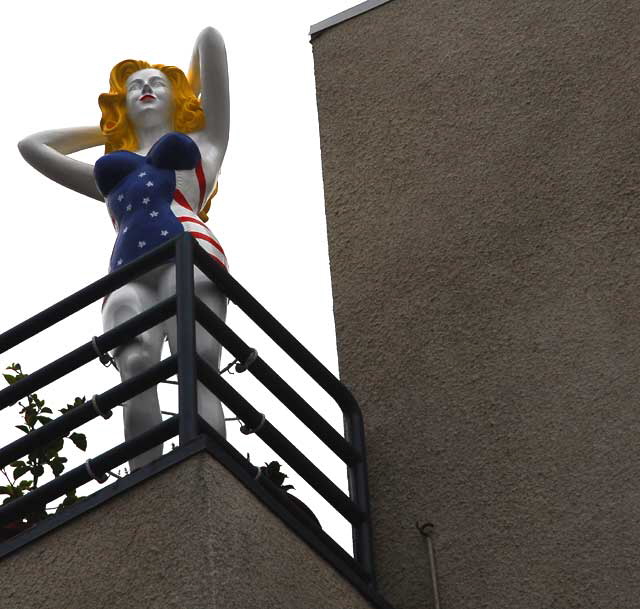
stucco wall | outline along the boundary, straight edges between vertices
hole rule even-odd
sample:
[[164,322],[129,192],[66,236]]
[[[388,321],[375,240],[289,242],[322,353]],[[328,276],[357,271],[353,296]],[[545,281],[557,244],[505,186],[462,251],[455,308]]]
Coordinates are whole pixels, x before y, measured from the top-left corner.
[[330,566],[293,533],[215,460],[204,452],[147,481],[0,561],[0,608],[7,609],[188,609],[370,609],[370,605]]
[[640,412],[638,384],[640,357],[640,3],[617,0],[604,3],[565,1],[456,2],[396,0],[325,31],[313,40],[334,303],[341,375],[362,404],[367,433],[377,569],[382,593],[401,609],[430,606],[426,548],[415,528],[415,520],[434,522],[443,609],[543,609],[635,608],[640,597]]

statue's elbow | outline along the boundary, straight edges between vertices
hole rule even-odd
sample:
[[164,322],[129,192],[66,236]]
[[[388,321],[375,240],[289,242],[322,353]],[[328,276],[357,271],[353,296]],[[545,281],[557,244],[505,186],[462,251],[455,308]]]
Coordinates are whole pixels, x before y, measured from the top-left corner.
[[30,159],[33,157],[33,153],[34,145],[32,139],[28,137],[19,141],[17,146],[19,151],[21,155],[26,161],[30,163]]

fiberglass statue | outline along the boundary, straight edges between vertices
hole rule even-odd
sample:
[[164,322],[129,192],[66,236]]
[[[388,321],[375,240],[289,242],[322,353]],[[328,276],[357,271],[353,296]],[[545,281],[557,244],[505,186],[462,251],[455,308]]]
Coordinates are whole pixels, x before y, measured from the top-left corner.
[[[19,149],[26,161],[43,174],[62,185],[100,201],[104,201],[117,235],[109,267],[110,273],[184,231],[188,231],[215,260],[226,267],[226,258],[220,245],[205,223],[211,198],[215,193],[218,175],[228,142],[229,122],[228,72],[225,47],[221,35],[212,28],[205,28],[197,38],[187,78],[179,68],[131,60],[121,61],[110,73],[110,91],[99,96],[102,117],[99,127],[59,129],[34,134],[20,142]],[[175,266],[168,264],[141,277],[109,295],[103,305],[103,325],[105,332],[176,292]],[[123,381],[159,362],[165,335],[173,353],[176,349],[176,327],[174,319],[149,330],[114,352],[114,356]],[[126,440],[162,422],[156,387],[137,396],[124,405],[124,427]],[[226,429],[220,401],[200,383],[198,389],[198,412],[223,436]],[[226,314],[226,299],[199,270],[195,273],[196,294],[223,320]],[[215,370],[219,368],[220,346],[196,324],[198,351]],[[93,166],[65,156],[70,153],[104,144],[106,153]],[[133,470],[161,456],[161,445],[130,461]]]

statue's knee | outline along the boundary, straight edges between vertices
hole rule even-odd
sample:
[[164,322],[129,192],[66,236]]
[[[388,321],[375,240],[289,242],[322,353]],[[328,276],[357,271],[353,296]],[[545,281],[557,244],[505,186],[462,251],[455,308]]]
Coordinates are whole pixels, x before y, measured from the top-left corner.
[[118,356],[117,359],[121,373],[127,378],[135,376],[149,369],[154,363],[148,348],[142,343],[136,343],[136,344],[125,347]]

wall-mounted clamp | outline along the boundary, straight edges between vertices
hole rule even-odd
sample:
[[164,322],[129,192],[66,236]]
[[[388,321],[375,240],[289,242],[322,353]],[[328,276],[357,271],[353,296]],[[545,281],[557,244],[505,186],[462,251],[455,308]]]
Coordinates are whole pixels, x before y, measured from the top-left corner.
[[249,435],[258,432],[264,425],[266,421],[266,417],[263,413],[259,413],[261,416],[261,420],[255,428],[251,428],[246,424],[242,425],[240,428],[241,433],[245,435]]
[[87,472],[91,478],[95,480],[101,484],[105,482],[108,478],[107,474],[103,473],[99,475],[96,474],[92,468],[91,459],[87,459],[84,464]]
[[110,418],[112,415],[112,411],[109,409],[105,409],[98,404],[97,395],[95,393],[91,399],[91,403],[96,413],[106,419]]
[[258,357],[258,353],[256,349],[251,349],[249,353],[246,358],[242,361],[237,358],[235,359],[218,372],[221,374],[228,372],[233,375],[231,368],[235,366],[235,370],[237,373],[241,373],[245,371],[256,361]]
[[117,364],[110,354],[106,352],[102,352],[97,343],[97,337],[93,336],[91,340],[92,346],[100,362],[106,367],[113,366],[117,371],[118,369]]

